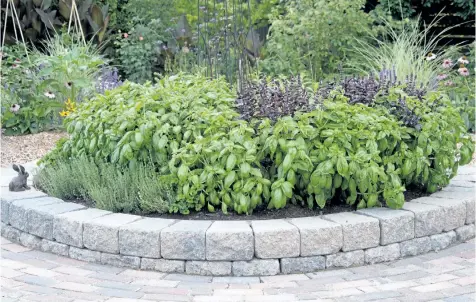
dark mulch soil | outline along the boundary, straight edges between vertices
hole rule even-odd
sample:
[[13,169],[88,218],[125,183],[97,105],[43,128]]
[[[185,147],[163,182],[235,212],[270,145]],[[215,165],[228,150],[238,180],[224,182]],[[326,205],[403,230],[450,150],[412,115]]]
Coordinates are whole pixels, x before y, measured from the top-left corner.
[[[201,212],[192,212],[188,215],[174,214],[141,214],[146,217],[154,217],[170,219],[193,220],[263,220],[288,218],[311,217],[335,213],[355,211],[355,206],[351,206],[344,204],[342,204],[327,206],[323,209],[312,209],[299,205],[289,203],[284,209],[274,210],[269,210],[265,208],[255,210],[252,215],[239,215],[233,212],[229,213],[226,215],[220,211],[213,213],[203,211]],[[404,194],[407,202],[417,198],[430,195],[429,193],[423,192],[417,188],[409,188]],[[67,200],[88,207],[94,207],[94,203],[90,201],[80,200]]]

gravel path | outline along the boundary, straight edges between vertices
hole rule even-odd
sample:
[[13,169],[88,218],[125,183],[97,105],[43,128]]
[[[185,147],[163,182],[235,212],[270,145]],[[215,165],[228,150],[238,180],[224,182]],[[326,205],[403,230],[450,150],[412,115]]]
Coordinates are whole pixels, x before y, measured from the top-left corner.
[[2,271],[2,284],[1,301],[69,301],[139,302],[154,301],[205,301],[209,302],[242,301],[276,302],[309,301],[333,302],[372,301],[399,302],[438,301],[474,301],[475,294],[475,246],[474,239],[439,252],[414,257],[392,262],[353,268],[324,271],[314,273],[263,277],[212,277],[162,273],[121,268],[104,265],[88,263],[30,249],[11,242],[2,237],[0,267]]
[[60,138],[68,136],[65,132],[53,131],[55,132],[43,132],[36,134],[32,134],[20,136],[1,136],[1,167],[7,167],[14,163],[24,163],[36,160],[42,157],[52,149]]

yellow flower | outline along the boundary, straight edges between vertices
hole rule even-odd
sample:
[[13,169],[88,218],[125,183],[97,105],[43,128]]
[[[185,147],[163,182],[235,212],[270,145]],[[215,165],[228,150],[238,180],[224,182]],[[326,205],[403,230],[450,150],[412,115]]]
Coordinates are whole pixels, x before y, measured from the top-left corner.
[[69,111],[66,111],[64,110],[59,113],[61,115],[59,116],[65,117],[69,115]]
[[76,106],[75,102],[72,102],[69,98],[65,103],[67,111],[70,112],[75,112],[76,110]]

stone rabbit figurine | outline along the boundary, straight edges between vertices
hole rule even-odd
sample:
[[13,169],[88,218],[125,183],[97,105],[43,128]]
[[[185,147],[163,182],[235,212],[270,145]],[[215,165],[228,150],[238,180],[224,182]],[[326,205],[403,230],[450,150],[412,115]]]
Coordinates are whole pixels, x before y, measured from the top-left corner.
[[25,171],[25,168],[21,165],[19,165],[13,164],[13,170],[17,171],[18,172],[18,176],[14,177],[9,184],[9,190],[12,191],[17,192],[27,190],[31,189],[30,188],[27,184],[27,178],[29,177],[29,173]]

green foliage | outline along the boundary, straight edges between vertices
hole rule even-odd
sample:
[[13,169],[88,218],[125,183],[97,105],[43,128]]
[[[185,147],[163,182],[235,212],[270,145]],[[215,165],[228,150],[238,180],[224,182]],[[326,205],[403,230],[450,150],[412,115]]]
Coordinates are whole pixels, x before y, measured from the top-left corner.
[[174,200],[171,188],[159,179],[152,166],[147,163],[140,163],[133,168],[124,169],[113,164],[95,161],[81,157],[70,160],[60,160],[46,167],[40,168],[34,179],[34,184],[52,196],[65,199],[81,199],[92,203],[98,208],[111,211],[118,211],[130,213],[149,213],[154,212],[163,213],[168,211],[169,206]]
[[2,120],[2,129],[4,129],[6,135],[15,135],[27,133],[36,133],[40,131],[49,130],[54,128],[60,126],[57,113],[63,105],[59,103],[48,99],[40,88],[41,80],[38,76],[38,69],[36,64],[37,54],[29,51],[29,59],[26,55],[22,44],[5,46],[2,55],[2,67],[0,73],[2,80],[0,88],[0,92],[2,100],[2,108],[1,112]]
[[404,23],[401,30],[396,31],[387,20],[382,20],[385,24],[383,36],[373,35],[371,41],[360,39],[354,39],[352,60],[349,60],[346,64],[351,71],[369,75],[371,74],[375,75],[385,70],[393,70],[400,81],[411,77],[416,77],[418,84],[423,84],[426,88],[434,89],[436,80],[440,66],[440,61],[432,58],[432,54],[438,57],[448,57],[448,50],[438,51],[438,45],[443,35],[449,28],[445,29],[435,36],[430,37],[430,30],[438,24],[442,17],[438,15],[430,25],[420,31],[420,18],[415,22]]
[[277,0],[253,0],[251,4],[252,20],[253,24],[257,27],[266,26],[271,23],[269,17],[271,11],[276,10],[281,14],[285,12],[285,6],[283,1]]
[[[117,28],[122,31],[127,31],[132,28],[137,26],[139,24],[147,24],[153,20],[159,19],[166,25],[164,29],[173,24],[172,19],[178,15],[175,6],[176,4],[174,0],[119,0],[119,6],[120,10],[117,14]],[[162,32],[158,34],[164,34]]]
[[[62,26],[68,23],[71,15],[72,5],[72,0],[61,0],[57,1],[47,0],[26,0],[22,1],[14,1],[22,30],[26,40],[36,43],[55,34]],[[101,7],[92,0],[76,0],[78,10],[78,14],[84,35],[89,39],[93,39],[99,44],[104,42],[109,33],[108,28],[110,18],[107,5]],[[6,37],[6,41],[13,44],[21,40],[19,33],[15,33],[14,28],[14,17],[9,10]],[[2,9],[0,20],[5,20],[4,10]],[[18,26],[15,22],[15,24],[18,32]],[[2,1],[2,4],[7,1]]]
[[61,122],[58,114],[68,99],[73,102],[77,102],[93,94],[98,71],[105,61],[97,52],[95,46],[91,43],[84,45],[81,39],[65,35],[57,35],[44,42],[44,52],[36,51],[29,51],[29,59],[26,55],[22,45],[9,46],[5,47],[1,73],[2,79],[2,119],[2,127],[7,135],[14,135],[30,133],[53,129],[61,126]]
[[42,67],[37,75],[43,79],[39,87],[41,90],[53,92],[63,102],[69,99],[73,101],[80,101],[93,95],[95,91],[95,83],[100,68],[108,62],[100,55],[96,46],[91,40],[85,44],[79,36],[72,36],[65,34],[59,35],[59,34],[46,40],[43,44],[44,48],[43,52],[38,51],[36,64]]
[[[447,94],[454,107],[458,109],[469,132],[475,132],[476,110],[476,106],[475,102],[476,98],[474,87],[475,79],[475,71],[474,67],[475,61],[475,42],[460,50],[463,52],[456,52],[451,56],[439,58],[438,61],[440,67],[438,77],[440,77],[439,86],[439,90]],[[457,62],[458,58],[468,61],[467,63],[463,64]],[[465,70],[468,72],[462,74],[459,72]],[[450,63],[450,66],[444,64],[444,62]]]
[[361,9],[366,2],[362,0],[354,1],[345,0],[331,1],[320,0],[316,1],[305,0],[307,1],[290,1],[286,6],[286,13],[281,15],[278,10],[274,13],[266,47],[265,59],[260,64],[261,69],[266,73],[274,75],[283,74],[296,74],[307,71],[313,80],[317,80],[329,74],[335,73],[347,55],[346,51],[354,41],[354,37],[358,37],[367,32],[372,21],[370,16],[364,13]]
[[[81,105],[79,111],[65,119],[70,138],[62,143],[43,160],[48,166],[60,159],[78,158],[82,156],[133,168],[142,163],[153,162],[152,172],[161,175],[161,181],[172,184],[176,194],[174,202],[170,204],[169,211],[187,214],[190,210],[227,211],[250,214],[256,209],[271,208],[283,208],[289,202],[322,208],[329,203],[343,201],[357,208],[378,206],[382,203],[392,208],[400,208],[404,202],[403,192],[408,184],[417,185],[431,192],[448,184],[450,178],[455,175],[458,165],[469,163],[474,145],[467,136],[464,125],[456,109],[451,106],[447,98],[437,93],[431,93],[421,99],[407,95],[401,87],[391,88],[386,95],[377,97],[371,105],[351,104],[338,88],[334,90],[312,110],[305,112],[296,111],[293,116],[281,116],[275,121],[266,118],[247,121],[239,119],[233,101],[236,96],[223,79],[209,80],[201,76],[180,74],[160,79],[155,87],[150,84],[140,85],[127,82],[122,86]],[[405,126],[387,109],[402,98],[406,98],[406,105],[420,118],[421,130]]]
[[121,68],[127,79],[140,83],[152,80],[154,72],[164,71],[159,68],[164,66],[164,59],[162,55],[163,47],[169,35],[165,33],[165,28],[161,20],[155,19],[144,25],[138,24],[126,33],[121,33],[117,34],[114,43],[117,48],[116,53],[117,63]]
[[437,5],[441,4],[446,5],[446,9],[451,8],[452,13],[463,18],[465,20],[470,20],[472,16],[474,18],[475,7],[474,1],[460,0],[444,1],[446,0],[432,0],[420,1],[416,1],[394,0],[386,0],[384,1],[380,1],[376,8],[377,9],[381,9],[389,13],[395,18],[400,19],[417,17],[416,16],[421,13],[421,11],[425,9],[429,9]]

